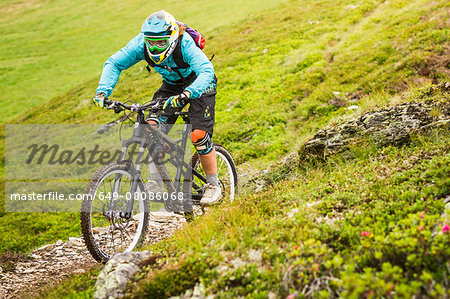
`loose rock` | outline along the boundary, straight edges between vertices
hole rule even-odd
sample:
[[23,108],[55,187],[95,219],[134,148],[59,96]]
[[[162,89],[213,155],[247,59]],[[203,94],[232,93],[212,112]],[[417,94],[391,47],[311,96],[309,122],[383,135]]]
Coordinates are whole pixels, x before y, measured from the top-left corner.
[[140,269],[137,265],[144,259],[149,257],[153,254],[147,250],[142,252],[125,252],[114,255],[106,264],[99,275],[95,286],[96,290],[93,298],[100,299],[106,298],[110,299],[115,298],[120,298],[124,296],[124,290],[128,283]]

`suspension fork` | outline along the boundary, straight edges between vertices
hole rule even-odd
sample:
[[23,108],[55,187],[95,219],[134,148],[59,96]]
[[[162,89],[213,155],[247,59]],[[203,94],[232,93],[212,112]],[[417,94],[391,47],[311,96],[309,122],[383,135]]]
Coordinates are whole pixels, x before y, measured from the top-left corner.
[[[120,212],[120,217],[124,217],[124,218],[128,219],[132,216],[134,202],[136,194],[137,187],[140,180],[141,174],[141,164],[144,152],[146,145],[145,139],[143,137],[144,132],[143,131],[143,127],[138,120],[135,124],[132,137],[128,140],[124,140],[122,144],[122,149],[119,157],[119,161],[127,161],[128,153],[128,149],[130,145],[135,144],[139,144],[139,148],[137,157],[135,162],[133,166],[133,162],[128,160],[130,169],[131,179],[130,197],[127,203],[125,212],[123,211]],[[113,194],[118,194],[118,189],[121,182],[122,174],[116,174],[114,179],[113,190]],[[116,202],[114,196],[112,201],[110,201],[109,210],[112,211],[114,210]],[[137,194],[137,196],[141,196],[143,194]],[[128,194],[125,198],[128,199]],[[145,192],[142,189],[141,192]]]
[[[135,164],[135,167],[131,167],[132,177],[132,179],[130,191],[130,198],[127,202],[126,210],[125,215],[122,215],[127,219],[131,217],[133,210],[133,208],[135,197],[137,195],[139,199],[142,195],[143,194],[136,194],[136,189],[137,191],[138,182],[140,181],[141,173],[141,163],[145,147],[142,143],[139,146],[138,156],[137,156]],[[144,192],[144,190],[140,190],[140,192]]]

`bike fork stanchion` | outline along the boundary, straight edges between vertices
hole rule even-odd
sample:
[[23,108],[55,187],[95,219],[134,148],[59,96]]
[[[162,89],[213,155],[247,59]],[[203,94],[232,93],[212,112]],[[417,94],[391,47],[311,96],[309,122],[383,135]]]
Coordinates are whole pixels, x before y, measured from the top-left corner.
[[[114,211],[115,209],[115,203],[117,199],[117,198],[114,197],[119,193],[119,189],[121,182],[122,178],[122,174],[116,174],[114,178],[114,180],[111,192],[111,199],[108,206],[108,211]],[[124,145],[122,145],[122,150],[119,157],[119,161],[122,161],[126,159],[128,146]]]
[[[127,203],[125,215],[121,215],[126,218],[128,218],[127,219],[131,217],[133,211],[133,207],[136,194],[137,187],[140,177],[141,173],[140,166],[141,168],[141,163],[144,151],[144,144],[141,143],[139,147],[138,155],[136,161],[135,167],[131,167],[132,177],[132,181],[130,191],[130,197]],[[139,198],[143,195],[141,194],[137,194],[138,198]],[[144,192],[144,190],[140,190],[140,192]]]

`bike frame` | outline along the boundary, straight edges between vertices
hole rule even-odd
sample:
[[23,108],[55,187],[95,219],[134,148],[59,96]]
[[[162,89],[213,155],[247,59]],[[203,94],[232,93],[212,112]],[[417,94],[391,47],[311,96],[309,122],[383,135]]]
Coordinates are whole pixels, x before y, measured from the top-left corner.
[[[119,158],[119,162],[129,163],[130,168],[130,172],[132,176],[132,183],[130,191],[132,195],[127,204],[125,212],[120,212],[120,216],[128,219],[132,215],[135,193],[137,189],[138,183],[141,178],[141,165],[145,149],[147,149],[154,163],[158,163],[159,169],[167,174],[166,186],[169,191],[177,193],[181,191],[182,186],[181,181],[182,175],[189,171],[194,175],[204,182],[206,182],[206,178],[195,170],[184,161],[189,131],[189,119],[186,112],[176,112],[176,114],[182,117],[184,124],[181,134],[181,139],[173,140],[158,129],[146,122],[143,110],[137,110],[137,117],[131,138],[122,141],[122,148]],[[173,182],[168,175],[164,162],[158,155],[155,144],[155,139],[160,139],[171,148],[169,162],[176,167],[176,173]],[[129,147],[134,144],[138,144],[139,148],[135,162],[127,160]],[[116,192],[122,175],[116,173],[114,181],[113,192]],[[192,197],[192,204],[199,204],[201,196],[196,195],[196,199]],[[114,200],[110,200],[109,211],[114,211],[115,205]]]

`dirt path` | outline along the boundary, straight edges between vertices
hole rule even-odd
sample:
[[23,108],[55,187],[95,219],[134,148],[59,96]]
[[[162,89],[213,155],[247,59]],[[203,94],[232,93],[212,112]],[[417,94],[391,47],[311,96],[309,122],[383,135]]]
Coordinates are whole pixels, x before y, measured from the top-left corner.
[[[55,243],[43,246],[33,251],[30,255],[30,259],[17,264],[14,270],[5,272],[0,271],[0,298],[28,298],[33,295],[36,295],[41,288],[56,285],[71,275],[84,273],[98,264],[91,256],[84,244],[82,237],[72,237],[65,241],[60,240]],[[175,230],[181,226],[184,221],[182,217],[174,215],[166,215],[156,214],[151,216],[146,239],[147,244],[157,242],[172,235]]]

